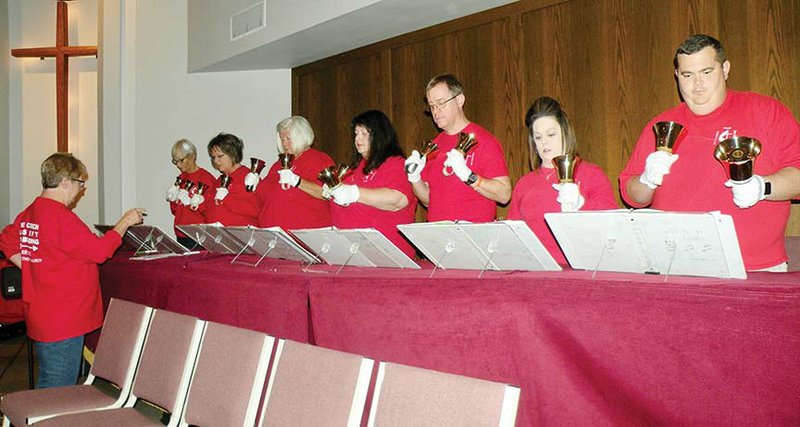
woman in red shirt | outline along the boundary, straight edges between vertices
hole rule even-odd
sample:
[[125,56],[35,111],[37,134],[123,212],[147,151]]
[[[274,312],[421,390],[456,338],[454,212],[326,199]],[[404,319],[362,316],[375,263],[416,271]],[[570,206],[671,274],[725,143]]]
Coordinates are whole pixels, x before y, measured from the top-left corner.
[[174,143],[171,151],[173,164],[177,167],[180,173],[172,187],[167,190],[166,199],[169,203],[171,212],[174,216],[175,233],[179,242],[189,249],[196,247],[196,242],[177,229],[177,225],[198,224],[210,223],[210,208],[214,203],[214,198],[218,181],[206,170],[197,165],[197,150],[194,144],[186,139],[181,139]]
[[256,225],[258,221],[258,215],[260,208],[255,191],[246,190],[245,180],[250,170],[241,164],[244,148],[242,140],[233,134],[220,133],[209,142],[207,149],[213,165],[221,174],[214,200],[214,205],[210,218],[212,222],[218,222],[226,226],[237,226]]

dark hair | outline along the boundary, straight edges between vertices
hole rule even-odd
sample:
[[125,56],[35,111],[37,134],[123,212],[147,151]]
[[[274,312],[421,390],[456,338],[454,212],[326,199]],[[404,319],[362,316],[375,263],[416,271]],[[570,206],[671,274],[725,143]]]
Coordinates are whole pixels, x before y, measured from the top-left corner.
[[241,163],[243,156],[243,141],[235,135],[222,132],[209,141],[207,148],[209,156],[211,156],[212,150],[216,147],[223,153],[231,157],[235,163]]
[[713,37],[703,34],[696,34],[689,37],[679,45],[675,52],[673,60],[674,68],[678,68],[678,54],[690,55],[696,53],[705,48],[711,46],[716,52],[715,60],[721,64],[727,60],[727,56],[721,42]]
[[46,189],[56,188],[64,178],[71,179],[85,179],[87,172],[85,165],[71,154],[59,152],[51,155],[43,161],[40,168],[42,187]]
[[578,155],[577,143],[572,126],[566,114],[562,109],[560,103],[556,100],[550,97],[545,96],[535,99],[526,114],[525,123],[528,128],[529,160],[532,170],[538,170],[541,166],[542,160],[537,151],[534,142],[532,125],[538,119],[544,117],[552,117],[557,121],[560,126],[562,135],[562,148],[565,154]]
[[[364,173],[368,173],[378,168],[384,161],[393,156],[400,156],[405,157],[402,148],[400,147],[398,137],[395,129],[388,117],[382,111],[376,110],[369,110],[353,118],[351,122],[351,130],[353,133],[358,125],[363,126],[369,133],[369,139],[370,143],[367,157],[365,161]],[[353,145],[351,159],[349,167],[353,168],[357,167],[362,157],[356,150],[355,145]]]

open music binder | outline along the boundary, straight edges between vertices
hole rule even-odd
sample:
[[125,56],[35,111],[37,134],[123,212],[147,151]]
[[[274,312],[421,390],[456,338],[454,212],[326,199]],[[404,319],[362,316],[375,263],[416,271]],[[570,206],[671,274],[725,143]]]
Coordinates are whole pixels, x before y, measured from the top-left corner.
[[451,269],[498,270],[559,271],[560,267],[524,221],[514,221],[509,220],[487,223],[468,223],[447,221],[443,222],[406,224],[398,226],[402,233],[439,268]]
[[[242,242],[253,251],[260,255],[259,260],[252,265],[257,266],[265,257],[278,258],[299,261],[310,264],[317,262],[317,257],[302,246],[292,238],[289,234],[279,227],[264,228],[246,227],[240,227],[224,227],[225,231]],[[242,250],[232,262],[236,261]]]
[[576,269],[655,274],[696,276],[743,279],[747,278],[732,218],[719,212],[671,212],[643,209],[637,210],[592,211],[547,213],[545,218],[571,266]]
[[330,228],[291,230],[292,234],[315,252],[322,260],[331,265],[370,267],[386,267],[419,269],[419,266],[381,233],[373,228],[365,229],[337,229],[331,226]]
[[[127,248],[131,248],[134,253],[131,259],[145,260],[162,258],[171,256],[182,255],[187,255],[196,253],[189,250],[176,241],[157,226],[147,225],[136,225],[128,228],[124,236],[122,236],[123,243]],[[104,234],[113,229],[112,225],[106,225],[94,224],[95,229]]]

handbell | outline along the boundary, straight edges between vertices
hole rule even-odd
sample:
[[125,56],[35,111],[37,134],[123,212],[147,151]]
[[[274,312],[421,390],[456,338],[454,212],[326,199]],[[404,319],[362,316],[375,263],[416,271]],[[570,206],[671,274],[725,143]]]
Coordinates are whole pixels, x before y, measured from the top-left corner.
[[191,191],[195,186],[196,184],[192,181],[190,180],[186,180],[184,183],[184,188],[187,192],[191,192]]
[[219,187],[222,188],[228,189],[231,181],[231,177],[229,175],[223,174],[219,177]]
[[290,169],[295,158],[295,154],[285,153],[279,153],[278,155],[279,165],[280,163],[282,169]]
[[671,153],[677,151],[677,147],[681,140],[684,133],[684,128],[680,123],[669,121],[665,121],[661,122],[658,122],[653,125],[653,130],[657,139],[655,145],[657,151],[665,151]]
[[[478,144],[478,142],[475,138],[475,133],[468,133],[461,132],[457,143],[454,148],[458,151],[464,156]],[[445,176],[449,176],[453,174],[452,168],[447,165],[443,167],[442,171]]]
[[761,151],[761,143],[754,138],[736,136],[722,141],[715,147],[714,154],[715,158],[721,162],[728,164],[728,175],[731,180],[737,182],[746,182],[753,176],[754,162]]
[[179,187],[179,188],[183,185],[184,181],[182,178],[178,177],[177,176],[174,185],[175,187]]
[[[423,144],[420,148],[419,152],[421,157],[427,158],[431,155],[438,150],[438,146],[433,140],[429,140]],[[411,174],[416,170],[418,165],[415,163],[406,165],[405,169],[407,174]]]
[[318,179],[326,184],[329,190],[333,190],[342,184],[343,177],[349,172],[349,167],[345,165],[333,166],[333,165],[327,167],[318,173]]
[[558,155],[552,159],[552,164],[553,164],[558,177],[559,183],[574,183],[575,170],[581,161],[580,157],[570,154]]
[[250,157],[251,164],[250,171],[256,174],[260,175],[261,171],[262,171],[266,164],[264,160],[257,158]]
[[203,195],[206,190],[208,187],[208,185],[202,182],[198,182],[197,185],[196,194]]

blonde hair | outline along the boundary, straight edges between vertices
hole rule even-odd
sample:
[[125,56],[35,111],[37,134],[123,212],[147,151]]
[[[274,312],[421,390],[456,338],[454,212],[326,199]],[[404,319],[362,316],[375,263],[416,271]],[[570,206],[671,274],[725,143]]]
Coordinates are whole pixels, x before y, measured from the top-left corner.
[[79,180],[88,176],[85,165],[71,154],[58,152],[53,154],[43,161],[40,167],[42,187],[45,189],[57,188],[63,178]]

